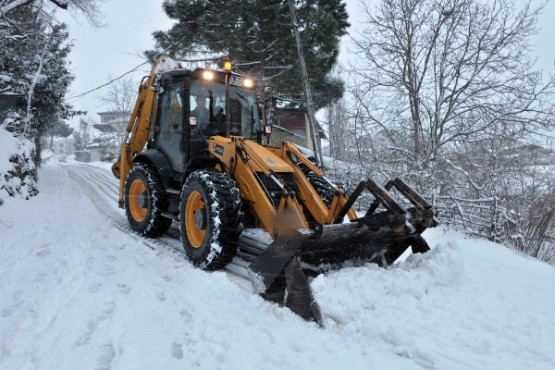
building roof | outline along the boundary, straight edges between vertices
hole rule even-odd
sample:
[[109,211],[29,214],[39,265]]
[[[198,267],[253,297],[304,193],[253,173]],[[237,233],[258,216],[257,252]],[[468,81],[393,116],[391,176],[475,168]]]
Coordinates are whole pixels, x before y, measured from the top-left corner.
[[93,124],[93,127],[97,130],[104,133],[117,132],[121,132],[111,124]]
[[129,111],[108,111],[104,112],[100,112],[96,114],[103,116],[101,115],[112,114],[120,114],[129,115],[132,113]]

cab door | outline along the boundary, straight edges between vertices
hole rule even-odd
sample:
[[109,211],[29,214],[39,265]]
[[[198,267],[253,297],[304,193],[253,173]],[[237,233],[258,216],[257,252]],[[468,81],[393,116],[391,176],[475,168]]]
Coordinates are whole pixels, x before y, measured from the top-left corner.
[[155,148],[165,154],[170,164],[173,171],[182,173],[184,172],[185,158],[185,146],[183,132],[184,127],[183,120],[184,104],[182,84],[180,83],[170,84],[165,86],[164,91],[159,98],[159,113],[157,123],[157,136]]

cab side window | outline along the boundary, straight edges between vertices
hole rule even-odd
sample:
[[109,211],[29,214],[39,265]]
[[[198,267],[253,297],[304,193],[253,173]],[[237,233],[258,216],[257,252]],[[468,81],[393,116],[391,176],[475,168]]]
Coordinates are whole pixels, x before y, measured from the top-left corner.
[[159,127],[158,140],[158,149],[162,151],[167,155],[174,170],[179,171],[183,168],[184,153],[183,142],[183,123],[182,119],[183,115],[183,103],[180,85],[171,85],[166,90],[162,96],[160,114],[158,123]]

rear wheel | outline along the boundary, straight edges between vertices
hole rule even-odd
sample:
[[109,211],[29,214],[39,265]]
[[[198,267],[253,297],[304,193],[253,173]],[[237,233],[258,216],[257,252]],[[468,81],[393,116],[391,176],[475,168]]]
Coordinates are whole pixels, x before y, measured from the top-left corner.
[[151,237],[155,237],[161,235],[167,231],[171,225],[172,220],[161,215],[162,211],[167,207],[167,197],[159,179],[154,170],[149,166],[145,164],[136,164],[129,173],[126,182],[124,199],[126,215],[132,229],[140,234]]
[[238,189],[234,180],[224,173],[219,172],[213,169],[195,171],[191,174],[185,183],[181,194],[179,219],[180,225],[181,237],[185,251],[190,261],[196,266],[203,269],[215,269],[222,268],[232,260],[237,253],[239,242],[239,236],[242,230],[242,219],[241,202]]

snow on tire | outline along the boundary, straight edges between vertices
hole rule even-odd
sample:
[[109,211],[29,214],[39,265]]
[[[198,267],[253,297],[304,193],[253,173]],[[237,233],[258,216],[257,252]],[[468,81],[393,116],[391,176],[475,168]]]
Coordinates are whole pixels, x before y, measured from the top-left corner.
[[167,208],[167,196],[155,171],[148,164],[136,164],[129,173],[125,186],[124,200],[126,215],[130,225],[133,230],[145,236],[154,237],[164,234],[171,226],[172,220],[161,215],[162,211]]
[[190,261],[197,267],[208,270],[212,270],[222,268],[232,260],[237,252],[239,244],[239,237],[242,230],[242,216],[240,194],[235,182],[228,174],[212,169],[194,171],[188,178],[182,188],[179,211],[180,234],[185,251]]

